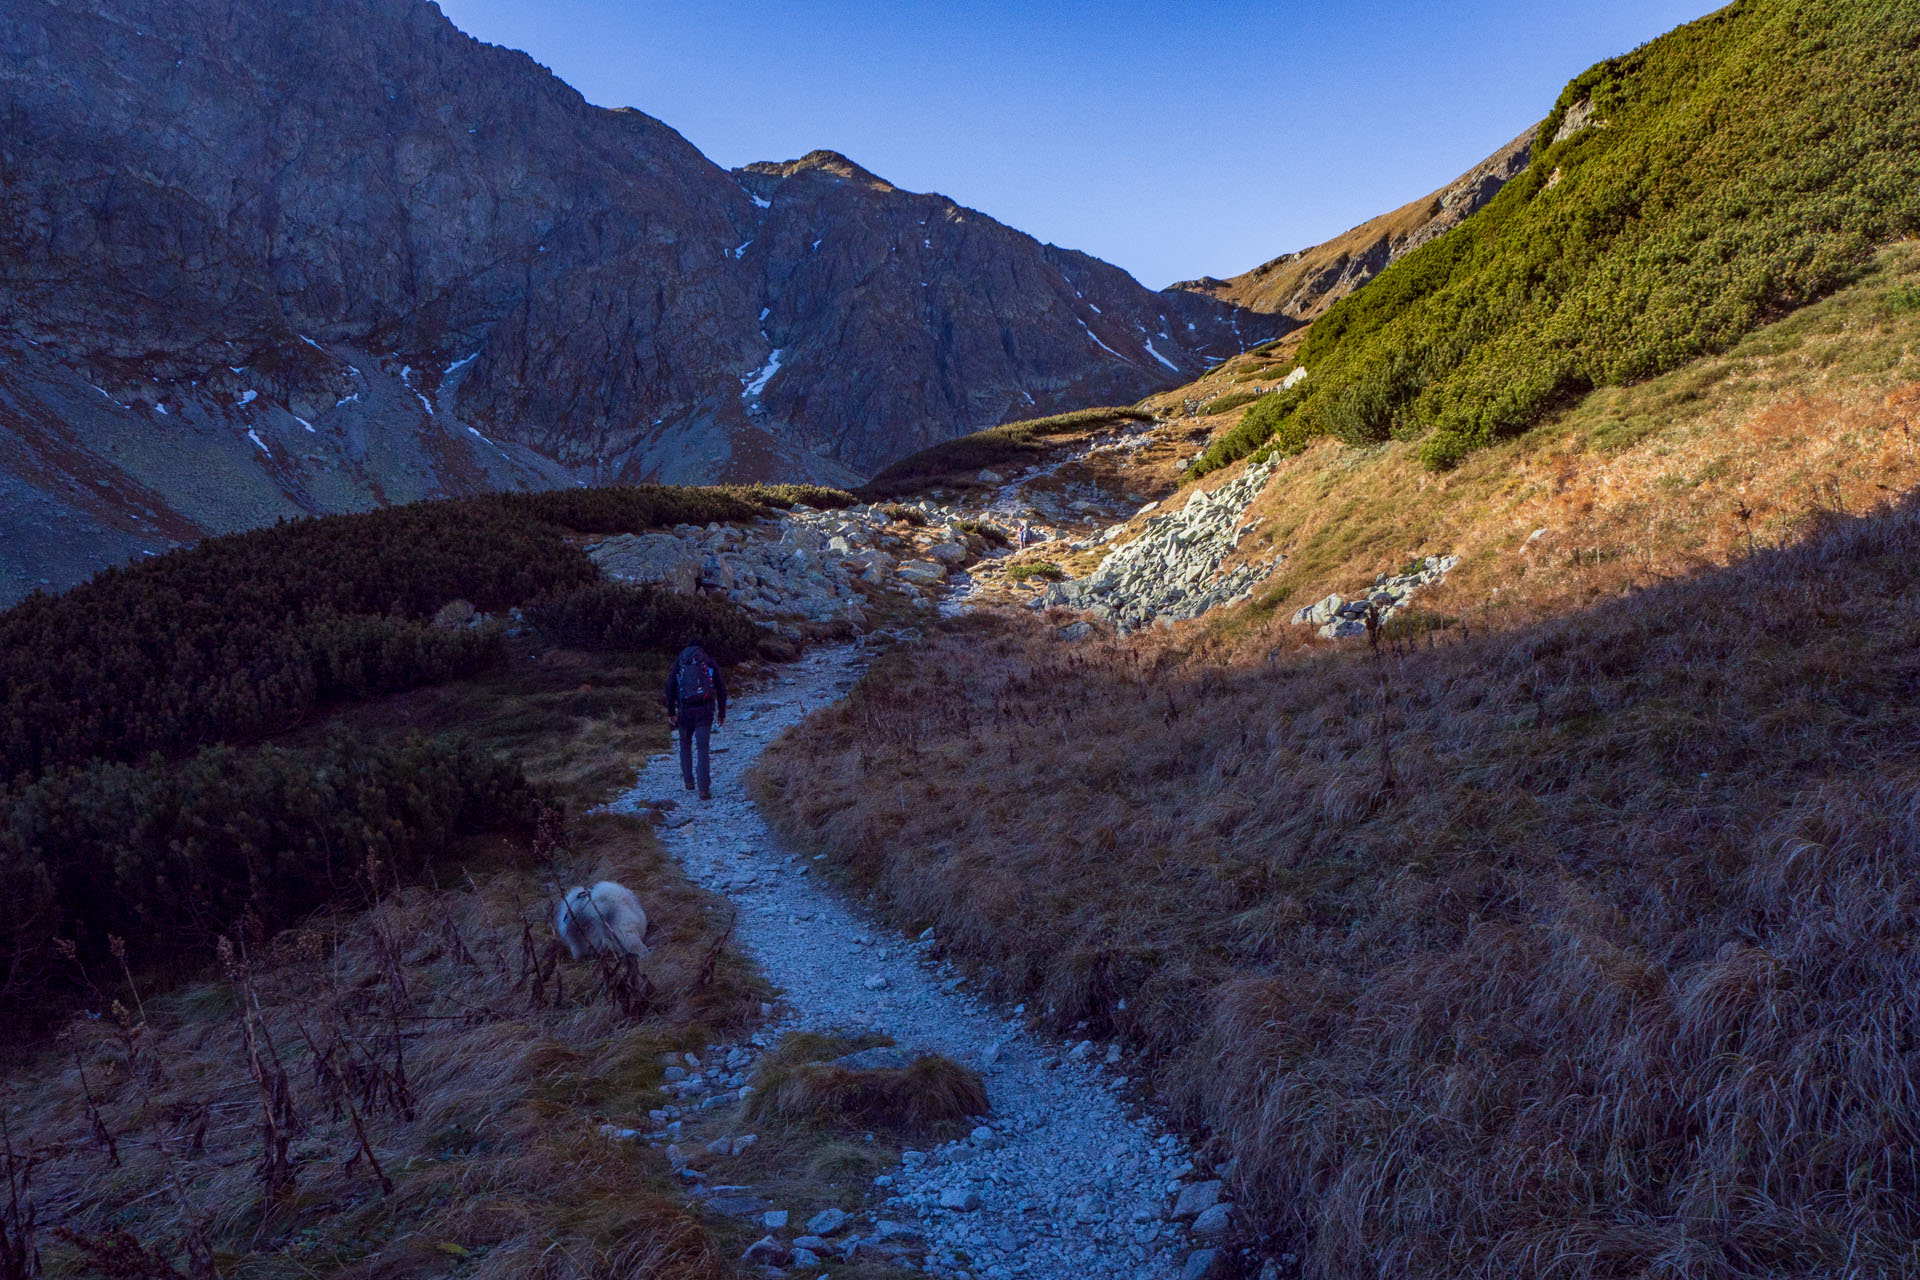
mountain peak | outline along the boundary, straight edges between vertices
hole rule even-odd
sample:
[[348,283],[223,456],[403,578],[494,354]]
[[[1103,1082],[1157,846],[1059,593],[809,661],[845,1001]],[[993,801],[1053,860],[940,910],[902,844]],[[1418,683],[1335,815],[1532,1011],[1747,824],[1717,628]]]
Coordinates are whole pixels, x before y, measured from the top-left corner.
[[754,162],[743,167],[743,172],[786,178],[809,170],[820,170],[844,179],[866,183],[886,191],[896,190],[893,185],[837,151],[817,148],[798,159],[782,162]]

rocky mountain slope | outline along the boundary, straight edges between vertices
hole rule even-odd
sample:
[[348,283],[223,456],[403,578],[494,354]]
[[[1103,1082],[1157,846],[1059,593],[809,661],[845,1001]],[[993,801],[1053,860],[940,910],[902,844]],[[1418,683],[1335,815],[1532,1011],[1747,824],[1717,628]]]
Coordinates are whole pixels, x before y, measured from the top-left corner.
[[832,152],[730,173],[641,111],[598,109],[524,55],[470,40],[422,0],[232,6],[208,0],[23,0],[0,15],[0,485],[0,600],[150,549],[283,516],[492,487],[617,480],[855,479],[926,444],[1013,416],[1135,397],[1181,382],[1272,328],[1208,298],[1148,291],[1111,265],[1039,242],[939,196],[902,192]]
[[1232,278],[1203,277],[1171,286],[1263,313],[1280,315],[1308,322],[1341,298],[1355,291],[1396,260],[1454,227],[1485,205],[1510,179],[1527,170],[1538,129],[1531,128],[1443,189],[1368,221],[1328,242],[1279,256]]

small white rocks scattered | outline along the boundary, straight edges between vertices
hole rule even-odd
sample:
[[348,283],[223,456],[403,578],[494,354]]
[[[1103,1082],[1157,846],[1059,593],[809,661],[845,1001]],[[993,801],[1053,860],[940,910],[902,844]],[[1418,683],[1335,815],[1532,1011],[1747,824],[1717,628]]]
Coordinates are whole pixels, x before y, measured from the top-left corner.
[[[760,873],[735,891],[739,945],[785,995],[775,1022],[756,1038],[769,1044],[787,1030],[872,1030],[890,1035],[901,1046],[941,1052],[984,1073],[993,1110],[960,1139],[904,1156],[900,1167],[873,1179],[873,1204],[825,1210],[806,1221],[806,1235],[785,1244],[774,1231],[748,1249],[749,1262],[785,1266],[914,1259],[928,1276],[1070,1280],[1109,1276],[1132,1280],[1175,1280],[1194,1245],[1168,1212],[1170,1194],[1193,1167],[1191,1154],[1150,1117],[1135,1117],[1105,1063],[1115,1046],[1082,1040],[1069,1059],[1025,1029],[1024,1009],[1001,1009],[952,982],[956,971],[933,957],[931,930],[918,941],[900,937],[881,921],[860,919],[822,879],[774,875],[789,856],[742,793],[742,777],[766,743],[846,689],[863,658],[857,647],[818,650],[783,669],[777,687],[739,696],[739,732],[734,753],[714,761],[715,799],[695,809],[689,826],[663,831],[663,841],[696,881],[721,888],[743,868]],[[727,1051],[715,1062],[687,1061],[680,1090],[699,1077],[710,1092],[699,1106],[728,1104],[744,1090],[732,1086],[744,1051]],[[652,761],[614,810],[646,811],[658,797],[678,795],[677,759],[665,755]],[[661,1107],[659,1140],[669,1139],[679,1118]],[[668,1158],[686,1170],[688,1154],[670,1145]]]

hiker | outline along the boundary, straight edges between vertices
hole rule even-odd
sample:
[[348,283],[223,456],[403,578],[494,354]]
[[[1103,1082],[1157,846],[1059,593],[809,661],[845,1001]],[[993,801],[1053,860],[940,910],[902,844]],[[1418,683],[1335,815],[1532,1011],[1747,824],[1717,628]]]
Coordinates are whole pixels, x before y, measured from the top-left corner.
[[685,647],[667,677],[665,691],[668,722],[679,731],[679,752],[684,789],[691,791],[697,787],[700,800],[711,799],[709,740],[711,729],[724,727],[727,703],[725,684],[716,665],[699,645]]
[[1024,548],[1028,546],[1033,542],[1033,532],[1027,520],[1020,520],[1017,529],[1017,547]]

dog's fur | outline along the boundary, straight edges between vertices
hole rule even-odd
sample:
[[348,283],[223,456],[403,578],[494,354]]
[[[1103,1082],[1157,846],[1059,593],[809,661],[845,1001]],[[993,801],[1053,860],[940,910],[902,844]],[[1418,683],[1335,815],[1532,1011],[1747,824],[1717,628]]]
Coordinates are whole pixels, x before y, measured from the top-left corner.
[[591,951],[641,958],[650,952],[645,940],[648,927],[647,916],[636,896],[618,882],[600,881],[590,890],[577,886],[567,893],[555,911],[554,924],[557,933],[577,961]]

